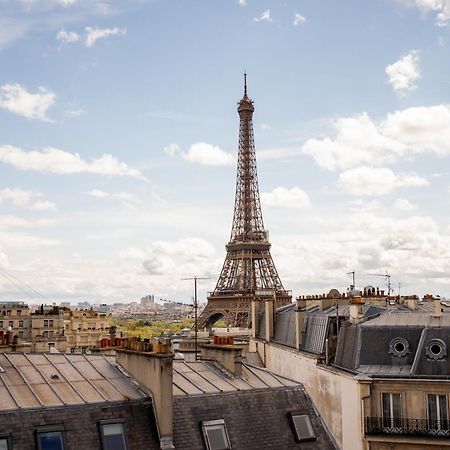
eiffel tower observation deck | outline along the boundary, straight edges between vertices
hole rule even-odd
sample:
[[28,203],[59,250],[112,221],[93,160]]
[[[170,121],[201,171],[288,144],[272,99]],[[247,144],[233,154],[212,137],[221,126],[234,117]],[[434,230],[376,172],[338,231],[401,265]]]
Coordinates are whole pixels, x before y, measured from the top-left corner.
[[291,292],[285,290],[279,276],[270,253],[271,245],[268,240],[268,234],[264,228],[259,193],[252,118],[254,110],[253,102],[247,95],[246,75],[244,75],[244,95],[238,104],[238,111],[240,119],[239,144],[237,167],[237,176],[234,215],[230,240],[226,247],[227,252],[221,273],[214,290],[208,297],[208,303],[199,318],[198,327],[209,327],[222,318],[229,326],[249,326],[251,301],[259,298],[259,292],[265,291],[274,298],[276,307],[291,303]]

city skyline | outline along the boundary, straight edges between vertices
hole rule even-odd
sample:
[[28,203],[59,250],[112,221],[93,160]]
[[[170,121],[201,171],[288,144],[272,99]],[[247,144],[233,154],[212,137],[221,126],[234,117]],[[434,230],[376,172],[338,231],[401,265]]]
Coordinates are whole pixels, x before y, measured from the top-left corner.
[[[449,66],[448,59],[450,5],[417,0],[330,3],[322,2],[225,1],[221,2],[137,0],[118,2],[74,0],[4,0],[0,5],[2,15],[0,33],[0,270],[21,280],[51,300],[86,300],[107,303],[135,300],[147,293],[189,303],[193,287],[181,278],[197,275],[211,278],[200,284],[199,299],[206,301],[206,291],[213,291],[223,260],[233,215],[239,119],[235,108],[243,92],[242,72],[247,71],[249,95],[255,102],[254,127],[259,182],[265,227],[270,231],[271,251],[283,283],[294,295],[325,292],[335,287],[342,290],[352,282],[348,272],[356,271],[356,286],[372,285],[384,288],[384,280],[367,274],[390,272],[394,289],[407,293],[450,295],[449,159],[450,149]],[[1,300],[26,300],[12,280],[0,276]]]

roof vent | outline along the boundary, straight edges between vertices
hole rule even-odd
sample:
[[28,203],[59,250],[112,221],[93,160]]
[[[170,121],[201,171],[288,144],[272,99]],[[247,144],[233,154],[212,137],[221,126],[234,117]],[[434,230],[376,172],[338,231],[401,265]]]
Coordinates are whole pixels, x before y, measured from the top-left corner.
[[52,376],[51,374],[51,379],[54,380],[58,380],[60,379],[59,375],[55,374],[53,374]]

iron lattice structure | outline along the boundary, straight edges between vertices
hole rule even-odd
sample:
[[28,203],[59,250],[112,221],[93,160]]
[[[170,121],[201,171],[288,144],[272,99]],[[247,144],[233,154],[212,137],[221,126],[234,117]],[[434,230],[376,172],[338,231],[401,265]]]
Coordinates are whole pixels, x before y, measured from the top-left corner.
[[270,253],[271,245],[268,240],[268,234],[264,228],[259,192],[253,129],[253,119],[254,107],[253,102],[247,95],[247,87],[245,79],[244,96],[238,104],[238,111],[240,118],[239,145],[237,167],[237,176],[234,214],[230,240],[226,247],[227,253],[223,267],[214,291],[209,295],[207,304],[199,319],[199,327],[210,326],[220,318],[224,318],[229,326],[248,326],[251,301],[255,298],[255,291],[260,289],[271,290],[275,295],[277,307],[291,302],[291,293],[285,290],[278,274]]

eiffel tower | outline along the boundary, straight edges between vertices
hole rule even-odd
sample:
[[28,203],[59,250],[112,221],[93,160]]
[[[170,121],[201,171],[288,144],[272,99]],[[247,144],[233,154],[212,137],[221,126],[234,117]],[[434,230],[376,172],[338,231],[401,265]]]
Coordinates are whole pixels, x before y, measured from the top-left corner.
[[247,85],[246,74],[244,74],[244,96],[238,104],[238,111],[240,118],[239,145],[238,155],[236,191],[234,213],[230,240],[226,247],[227,252],[221,273],[214,290],[208,297],[208,302],[198,320],[198,327],[209,327],[222,318],[230,326],[249,326],[251,301],[255,299],[255,290],[270,290],[275,297],[276,307],[291,303],[292,297],[290,291],[285,290],[279,277],[270,253],[271,245],[268,240],[268,234],[264,228],[259,195],[252,119],[254,110],[253,101],[247,96]]

